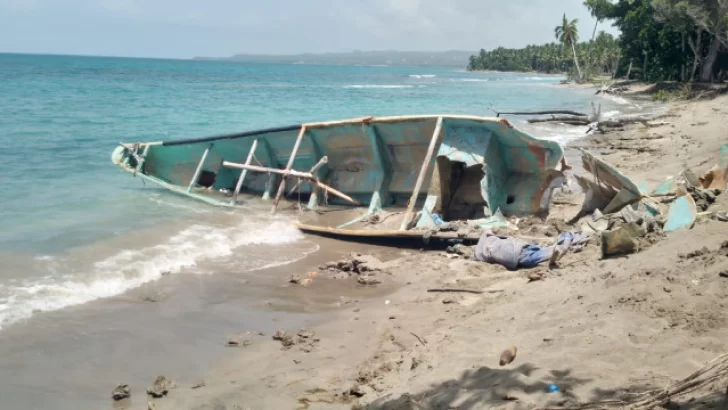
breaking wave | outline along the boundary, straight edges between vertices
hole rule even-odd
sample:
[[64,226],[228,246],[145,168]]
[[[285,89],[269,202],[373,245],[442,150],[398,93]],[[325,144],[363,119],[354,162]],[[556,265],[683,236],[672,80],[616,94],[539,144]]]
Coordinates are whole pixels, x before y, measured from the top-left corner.
[[438,76],[434,74],[410,74],[409,77],[412,78],[418,79],[425,78],[434,78]]
[[[126,249],[106,258],[79,269],[77,262],[66,256],[40,256],[35,258],[35,262],[47,274],[43,277],[0,286],[0,327],[31,317],[36,312],[51,311],[121,294],[129,290],[158,279],[167,274],[176,274],[182,271],[196,273],[212,273],[201,269],[193,269],[201,262],[222,259],[233,255],[237,248],[248,245],[280,245],[300,241],[304,237],[294,226],[284,221],[263,221],[246,221],[235,226],[221,227],[204,224],[197,224],[184,229],[161,243],[137,249]],[[286,255],[269,265],[280,265],[292,262],[301,258],[300,254],[280,252],[276,255]],[[258,270],[260,266],[243,266],[241,270]]]
[[369,85],[347,85],[342,88],[349,89],[391,89],[412,88],[417,87],[413,85],[377,85],[371,84]]

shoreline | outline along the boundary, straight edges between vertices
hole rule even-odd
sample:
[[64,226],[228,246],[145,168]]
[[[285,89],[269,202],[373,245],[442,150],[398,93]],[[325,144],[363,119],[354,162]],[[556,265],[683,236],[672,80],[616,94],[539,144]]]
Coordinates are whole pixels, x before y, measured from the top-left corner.
[[[621,397],[626,393],[657,387],[686,376],[723,351],[728,332],[728,315],[720,307],[728,293],[728,282],[717,274],[728,267],[728,259],[684,259],[678,254],[700,248],[718,249],[724,238],[724,225],[715,221],[699,222],[693,229],[670,234],[644,251],[623,258],[599,260],[597,247],[591,244],[580,254],[568,255],[559,270],[547,271],[542,267],[514,272],[438,252],[392,251],[377,276],[398,290],[385,297],[343,303],[333,319],[313,328],[318,342],[310,349],[296,345],[287,350],[268,336],[253,339],[251,345],[232,352],[206,375],[204,388],[182,385],[154,403],[157,409],[212,408],[281,408],[342,409],[515,408],[575,403]],[[645,131],[637,127],[604,135],[591,135],[582,142],[636,181],[646,181],[652,189],[667,176],[678,174],[686,164],[698,174],[715,163],[726,96],[714,100],[670,103],[671,124]],[[451,295],[426,292],[428,288],[451,286],[484,289],[480,295]],[[518,347],[518,357],[510,367],[498,367],[498,354],[511,344]],[[551,221],[575,211],[574,205],[552,205]],[[704,404],[721,403],[723,391],[697,395]],[[529,284],[524,277],[533,270],[545,273],[549,279]],[[134,408],[145,408],[146,400],[133,395]],[[560,393],[548,393],[547,384],[559,385]],[[507,396],[517,398],[516,402],[502,400]],[[336,280],[321,276],[313,281]],[[725,196],[717,206],[726,208]],[[381,251],[370,252],[381,258]],[[294,333],[299,329],[282,329]]]

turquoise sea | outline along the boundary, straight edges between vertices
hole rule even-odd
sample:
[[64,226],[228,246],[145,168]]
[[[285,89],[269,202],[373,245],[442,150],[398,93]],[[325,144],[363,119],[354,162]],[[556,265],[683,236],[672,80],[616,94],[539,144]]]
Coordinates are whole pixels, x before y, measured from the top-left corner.
[[[643,108],[621,99],[595,100],[594,91],[572,89],[557,85],[562,77],[530,74],[472,73],[449,68],[279,65],[198,61],[0,54],[0,329],[0,408],[89,410],[109,407],[109,392],[118,383],[129,383],[139,393],[160,373],[190,384],[203,375],[215,360],[224,360],[226,335],[247,330],[271,332],[278,328],[294,328],[322,318],[319,309],[335,312],[342,297],[366,297],[366,291],[341,282],[317,282],[305,292],[282,285],[292,272],[331,260],[334,250],[351,252],[355,245],[304,237],[292,226],[297,214],[220,209],[172,194],[131,177],[111,164],[110,154],[118,142],[150,141],[200,137],[309,122],[367,116],[417,114],[455,114],[492,115],[491,106],[504,110],[570,109],[584,111],[596,100],[606,115]],[[585,127],[529,125],[514,117],[515,124],[533,135],[566,143],[584,136]]]
[[[3,188],[0,211],[0,330],[38,314],[117,295],[170,274],[213,274],[227,265],[243,273],[271,263],[288,263],[317,249],[291,226],[291,217],[254,216],[221,210],[169,194],[120,172],[109,160],[116,143],[198,137],[307,122],[365,116],[444,113],[492,115],[491,104],[500,110],[557,108],[587,110],[594,97],[592,90],[572,90],[556,85],[562,77],[530,74],[474,73],[445,68],[243,64],[230,62],[0,54],[0,184]],[[583,135],[584,129],[552,126],[530,127],[514,118],[518,124],[535,135],[567,142]],[[291,251],[282,256],[262,258],[259,254],[261,245],[274,249],[280,245]],[[628,108],[625,101],[603,101],[606,111]]]

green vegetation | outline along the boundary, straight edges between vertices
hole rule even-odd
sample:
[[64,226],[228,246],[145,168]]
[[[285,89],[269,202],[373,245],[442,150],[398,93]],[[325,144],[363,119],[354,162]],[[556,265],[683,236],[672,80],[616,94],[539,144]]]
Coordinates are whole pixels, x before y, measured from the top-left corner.
[[[481,50],[479,54],[470,57],[468,70],[567,72],[571,78],[580,81],[606,75],[648,81],[711,82],[724,80],[728,75],[728,0],[587,0],[583,3],[590,11],[595,20],[591,41],[578,43],[579,34],[574,20],[569,20],[565,14],[561,23],[555,27],[555,34],[561,44],[531,45],[521,49],[498,49],[490,51]],[[618,39],[603,32],[597,33],[598,25],[608,21],[620,30],[621,34]]]

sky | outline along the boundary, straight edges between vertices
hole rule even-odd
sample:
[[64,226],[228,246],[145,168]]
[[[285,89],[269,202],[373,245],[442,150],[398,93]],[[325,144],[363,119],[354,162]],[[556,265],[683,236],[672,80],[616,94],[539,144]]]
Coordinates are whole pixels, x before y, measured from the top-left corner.
[[[581,39],[591,38],[594,22],[581,0],[237,0],[0,0],[0,52],[175,58],[208,57],[225,57],[240,53],[273,54],[292,54],[306,52],[342,52],[356,50],[401,50],[416,51],[493,49],[499,46],[517,47],[554,41],[553,30],[565,12],[570,19],[578,17]],[[603,23],[601,29],[615,33],[608,23]]]

